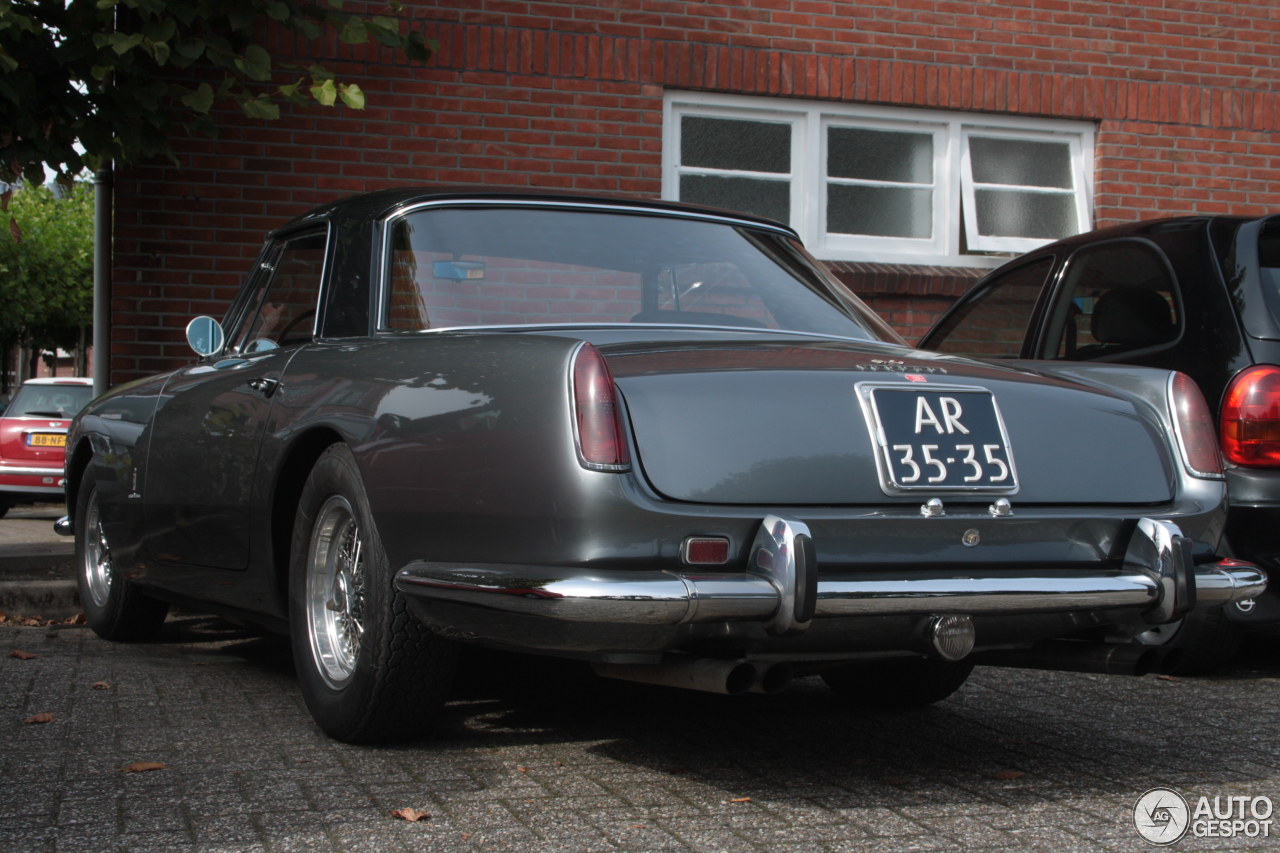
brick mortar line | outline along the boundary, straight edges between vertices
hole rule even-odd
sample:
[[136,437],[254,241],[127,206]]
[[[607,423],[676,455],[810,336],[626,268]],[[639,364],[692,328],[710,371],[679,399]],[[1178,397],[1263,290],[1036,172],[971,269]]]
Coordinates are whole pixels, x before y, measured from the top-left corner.
[[[907,105],[915,107],[1063,117],[1102,121],[1138,121],[1185,126],[1264,131],[1280,127],[1280,95],[1264,88],[1139,80],[1082,73],[1044,72],[807,52],[795,50],[567,32],[489,24],[466,24],[421,18],[410,23],[441,44],[427,71],[498,73],[510,76],[668,86],[698,90],[829,100]],[[387,50],[341,48],[330,58],[331,44],[314,53],[298,49],[294,39],[294,58],[324,57],[333,61],[368,67],[412,68],[408,61]],[[283,49],[291,46],[286,34],[273,34],[273,41]]]

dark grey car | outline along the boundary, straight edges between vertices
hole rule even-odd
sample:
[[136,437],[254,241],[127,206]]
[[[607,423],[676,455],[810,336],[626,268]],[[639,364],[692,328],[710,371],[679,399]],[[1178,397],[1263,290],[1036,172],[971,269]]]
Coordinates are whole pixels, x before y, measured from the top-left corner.
[[114,389],[77,417],[68,439],[68,487],[86,615],[99,635],[123,640],[153,634],[173,601],[290,632],[305,700],[322,729],[352,742],[414,735],[447,692],[460,642],[584,659],[606,676],[731,693],[780,690],[793,674],[818,673],[850,699],[887,705],[935,702],[958,688],[976,663],[1135,673],[1160,664],[1161,652],[1128,641],[1158,624],[1259,594],[1266,579],[1253,565],[1216,558],[1225,494],[1219,457],[1196,455],[1208,431],[1198,390],[1169,371],[1132,367],[1018,369],[912,350],[827,274],[787,228],[765,220],[673,204],[540,195],[397,191],[354,197],[314,211],[272,234],[226,321],[193,320],[188,336],[203,357],[192,366]]

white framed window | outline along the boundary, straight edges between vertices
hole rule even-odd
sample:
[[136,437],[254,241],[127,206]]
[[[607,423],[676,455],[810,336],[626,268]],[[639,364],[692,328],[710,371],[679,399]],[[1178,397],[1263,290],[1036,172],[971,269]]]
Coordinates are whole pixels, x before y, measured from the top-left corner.
[[745,96],[668,92],[664,104],[663,197],[754,213],[791,224],[814,253],[823,259],[994,267],[1016,254],[1091,228],[1094,125],[1090,123]]

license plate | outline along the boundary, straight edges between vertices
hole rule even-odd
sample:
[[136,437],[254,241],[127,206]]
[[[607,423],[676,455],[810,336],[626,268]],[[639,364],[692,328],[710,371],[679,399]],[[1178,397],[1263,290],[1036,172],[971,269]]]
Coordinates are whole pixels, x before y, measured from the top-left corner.
[[28,446],[39,447],[65,447],[66,439],[66,434],[52,434],[32,433],[27,435],[27,442]]
[[875,423],[881,470],[886,490],[968,491],[1014,493],[1018,487],[1013,458],[1004,426],[993,394],[985,389],[969,387],[945,387],[859,386]]

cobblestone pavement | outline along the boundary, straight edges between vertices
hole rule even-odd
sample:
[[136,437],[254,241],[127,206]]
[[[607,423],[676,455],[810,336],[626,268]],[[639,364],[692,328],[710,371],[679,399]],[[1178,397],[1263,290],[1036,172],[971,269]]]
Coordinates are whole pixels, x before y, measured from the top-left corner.
[[[981,668],[954,698],[924,711],[893,714],[852,713],[815,679],[805,679],[783,695],[730,698],[605,681],[570,664],[470,657],[471,677],[424,742],[391,748],[363,748],[334,743],[315,730],[299,697],[286,641],[243,631],[214,618],[171,618],[159,643],[129,646],[101,642],[82,627],[0,629],[0,851],[666,851],[1129,850],[1147,849],[1134,832],[1131,807],[1143,790],[1167,784],[1189,795],[1280,795],[1280,641],[1255,639],[1228,673],[1211,679],[1130,678]],[[1257,849],[1280,841],[1186,839],[1176,849]],[[390,808],[424,809],[431,819],[413,824],[389,817]],[[120,768],[137,761],[161,762],[165,769],[121,774]],[[46,725],[22,722],[38,712],[54,714]],[[12,648],[39,655],[26,661],[7,656]]]

